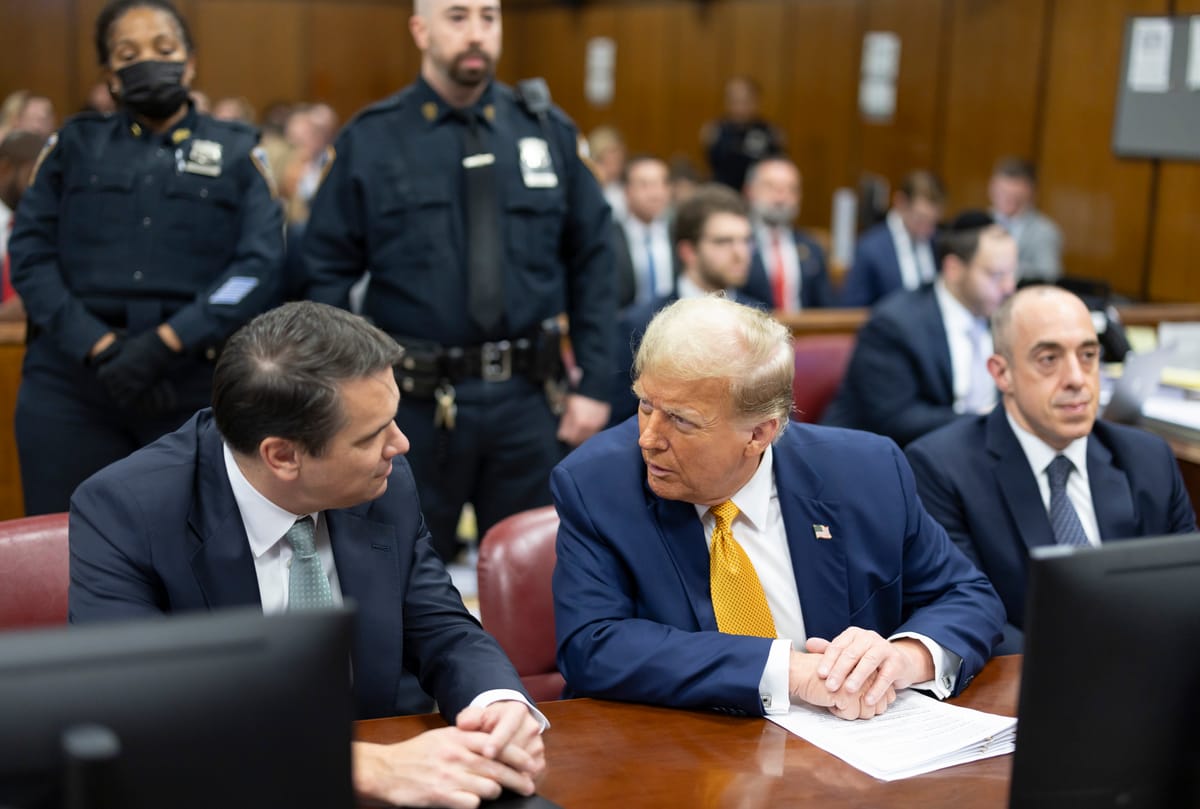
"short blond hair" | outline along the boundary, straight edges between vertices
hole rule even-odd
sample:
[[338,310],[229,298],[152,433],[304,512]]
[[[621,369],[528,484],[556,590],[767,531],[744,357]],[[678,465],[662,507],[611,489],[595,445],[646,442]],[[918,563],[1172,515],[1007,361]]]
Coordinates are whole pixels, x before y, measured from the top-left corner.
[[633,368],[635,380],[646,374],[681,382],[694,382],[710,379],[728,380],[731,410],[735,416],[756,422],[778,418],[780,435],[791,416],[794,372],[794,353],[790,331],[763,311],[737,303],[719,295],[680,300],[662,309],[650,322],[639,346]]

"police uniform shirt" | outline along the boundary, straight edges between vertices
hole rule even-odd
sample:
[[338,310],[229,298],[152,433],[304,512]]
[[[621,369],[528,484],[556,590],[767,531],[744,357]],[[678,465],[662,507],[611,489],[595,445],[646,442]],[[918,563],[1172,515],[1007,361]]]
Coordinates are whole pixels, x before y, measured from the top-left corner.
[[100,337],[114,329],[146,330],[167,321],[187,349],[214,349],[233,330],[276,301],[283,258],[282,212],[257,145],[257,131],[245,124],[217,121],[191,110],[166,133],[151,133],[125,112],[107,116],[87,112],[74,117],[49,142],[18,212],[11,243],[14,281],[36,326],[53,336],[62,351],[81,361]]
[[543,321],[566,311],[576,357],[584,373],[579,392],[596,399],[605,399],[611,374],[612,326],[616,311],[610,213],[597,182],[576,154],[576,129],[556,107],[549,110],[545,127],[517,101],[511,88],[493,81],[470,111],[494,162],[504,285],[504,316],[495,334],[484,334],[467,314],[467,260],[463,122],[421,77],[414,84],[363,112],[343,130],[334,146],[328,173],[313,201],[303,249],[308,299],[347,307],[350,286],[368,270],[372,278],[362,311],[390,334],[452,346],[474,346],[487,341],[533,335]]

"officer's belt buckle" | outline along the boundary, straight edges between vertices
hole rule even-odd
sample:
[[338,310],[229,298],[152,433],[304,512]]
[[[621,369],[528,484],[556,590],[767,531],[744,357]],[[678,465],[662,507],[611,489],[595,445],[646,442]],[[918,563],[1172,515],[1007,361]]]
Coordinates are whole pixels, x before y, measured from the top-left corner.
[[484,381],[493,382],[500,382],[510,380],[512,373],[512,344],[506,340],[495,343],[485,343],[480,346],[481,377]]

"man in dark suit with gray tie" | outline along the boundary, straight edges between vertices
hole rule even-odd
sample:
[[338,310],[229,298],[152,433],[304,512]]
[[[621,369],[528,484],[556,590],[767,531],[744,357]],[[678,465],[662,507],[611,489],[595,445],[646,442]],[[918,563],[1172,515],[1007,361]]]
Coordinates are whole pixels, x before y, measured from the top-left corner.
[[1022,289],[993,315],[994,352],[987,364],[1004,403],[990,414],[959,420],[911,444],[906,450],[923,504],[961,549],[989,577],[1004,602],[1008,614],[1004,640],[997,653],[1021,652],[1029,548],[1051,544],[1099,545],[1102,541],[1197,531],[1195,515],[1174,456],[1164,440],[1141,430],[1096,420],[1100,386],[1100,346],[1087,308],[1076,295],[1048,285]]
[[213,409],[200,411],[185,426],[84,481],[71,499],[69,619],[84,623],[254,604],[267,613],[332,605],[353,597],[358,607],[352,662],[355,698],[361,718],[395,715],[424,707],[408,702],[413,675],[455,726],[431,731],[394,745],[354,743],[354,785],[361,796],[390,804],[431,806],[470,805],[507,787],[529,795],[545,765],[540,733],[545,720],[532,710],[518,676],[498,645],[467,612],[434,550],[420,508],[411,471],[402,457],[409,443],[394,421],[400,397],[393,370],[403,353],[394,340],[354,314],[321,304],[300,301],[262,314],[230,338],[214,370]]

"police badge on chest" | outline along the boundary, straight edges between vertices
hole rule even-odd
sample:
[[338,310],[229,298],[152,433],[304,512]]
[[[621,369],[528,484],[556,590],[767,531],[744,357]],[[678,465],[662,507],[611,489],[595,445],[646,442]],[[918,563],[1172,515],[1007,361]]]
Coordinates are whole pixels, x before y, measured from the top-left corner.
[[558,184],[558,178],[555,172],[547,141],[541,138],[527,137],[518,141],[520,168],[525,186],[529,188],[555,188]]
[[211,177],[219,177],[222,171],[222,144],[213,141],[199,139],[191,141],[189,153],[181,169],[185,172]]

